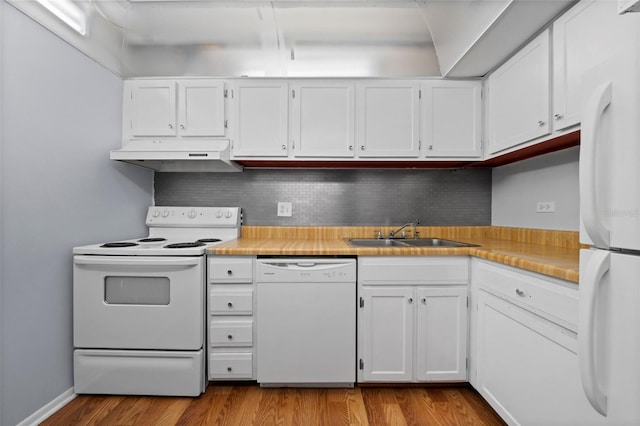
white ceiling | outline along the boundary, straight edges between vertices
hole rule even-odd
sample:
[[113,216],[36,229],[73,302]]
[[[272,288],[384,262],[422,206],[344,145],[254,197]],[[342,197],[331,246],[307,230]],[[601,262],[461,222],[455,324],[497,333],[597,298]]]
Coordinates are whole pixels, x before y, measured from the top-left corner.
[[[87,15],[89,32],[85,37],[75,34],[34,0],[8,0],[13,4],[86,53],[124,77],[147,76],[294,76],[422,77],[446,75],[464,77],[483,75],[570,4],[573,0],[397,0],[377,1],[357,0],[256,2],[243,0],[223,1],[73,0]],[[483,44],[487,45],[480,51],[474,48]],[[514,22],[513,15],[524,22]]]

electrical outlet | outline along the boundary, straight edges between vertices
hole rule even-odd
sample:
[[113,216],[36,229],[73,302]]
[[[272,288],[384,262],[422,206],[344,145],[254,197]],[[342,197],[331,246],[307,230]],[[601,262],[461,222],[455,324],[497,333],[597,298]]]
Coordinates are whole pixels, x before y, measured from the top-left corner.
[[554,213],[555,211],[555,202],[553,201],[544,201],[542,202],[538,202],[536,208],[536,212],[539,213]]
[[282,217],[291,217],[292,215],[292,203],[290,202],[277,202],[277,216]]

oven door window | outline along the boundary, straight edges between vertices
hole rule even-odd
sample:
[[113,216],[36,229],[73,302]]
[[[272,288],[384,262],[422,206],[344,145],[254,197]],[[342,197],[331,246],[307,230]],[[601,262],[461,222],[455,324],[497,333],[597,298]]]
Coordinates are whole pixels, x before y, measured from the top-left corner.
[[145,277],[121,276],[106,276],[104,282],[104,300],[106,304],[131,305],[169,305],[170,301],[170,281],[168,277],[157,277],[153,276]]

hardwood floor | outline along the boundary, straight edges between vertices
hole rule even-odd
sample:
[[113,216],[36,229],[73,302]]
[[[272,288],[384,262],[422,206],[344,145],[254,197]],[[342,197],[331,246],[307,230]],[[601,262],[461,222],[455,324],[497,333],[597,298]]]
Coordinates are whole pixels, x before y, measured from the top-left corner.
[[319,425],[337,426],[342,425],[501,425],[505,424],[481,397],[470,386],[450,387],[421,387],[401,388],[357,387],[353,389],[325,389],[261,388],[257,385],[208,386],[206,393],[197,398],[80,395],[41,424],[44,425],[233,425],[302,425],[306,426]]

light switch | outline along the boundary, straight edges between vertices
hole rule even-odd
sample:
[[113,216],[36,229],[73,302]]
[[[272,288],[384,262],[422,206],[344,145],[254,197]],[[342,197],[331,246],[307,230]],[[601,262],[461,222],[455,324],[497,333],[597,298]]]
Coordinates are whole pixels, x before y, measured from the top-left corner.
[[277,216],[282,217],[291,217],[292,215],[292,203],[290,202],[278,202],[277,205]]

